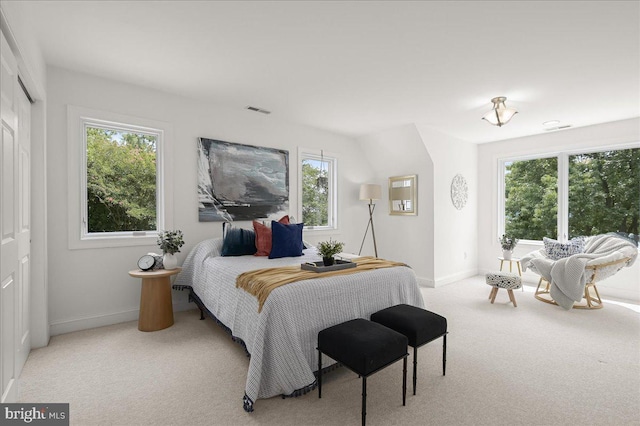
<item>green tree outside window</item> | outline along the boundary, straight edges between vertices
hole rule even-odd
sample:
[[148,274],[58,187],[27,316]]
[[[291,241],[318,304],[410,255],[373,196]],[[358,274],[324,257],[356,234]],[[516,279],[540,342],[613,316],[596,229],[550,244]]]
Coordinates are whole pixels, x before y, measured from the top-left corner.
[[553,157],[507,163],[505,167],[505,233],[521,239],[532,240],[542,240],[544,236],[556,238],[557,234],[557,213],[558,197],[557,184],[558,180],[557,173],[557,158]]
[[308,160],[304,159],[302,163],[302,215],[305,226],[329,226],[329,192],[328,163],[315,160]]
[[[568,155],[568,196],[569,202],[568,209],[569,239],[578,236],[588,236],[611,232],[621,232],[627,234],[639,235],[640,197],[640,149],[634,148],[573,155]],[[557,157],[505,162],[505,233],[516,236],[521,239],[540,240],[544,237],[557,238],[558,192],[558,161]]]
[[156,136],[87,126],[86,130],[87,154],[87,186],[88,232],[92,233],[109,232],[143,231],[156,230]]

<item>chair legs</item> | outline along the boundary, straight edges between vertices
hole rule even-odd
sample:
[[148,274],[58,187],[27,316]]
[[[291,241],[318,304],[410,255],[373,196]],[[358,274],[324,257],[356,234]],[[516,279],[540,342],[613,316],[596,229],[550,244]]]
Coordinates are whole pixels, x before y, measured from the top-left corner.
[[[597,309],[602,308],[602,301],[600,297],[599,293],[595,284],[586,284],[584,294],[584,298],[586,301],[586,305],[574,305],[574,307],[580,309],[580,308],[585,309]],[[592,296],[590,293],[590,288],[593,288],[596,297]]]
[[[498,287],[493,287],[490,293],[489,298],[489,299],[493,305],[499,289]],[[510,301],[513,303],[514,307],[517,307],[517,303],[512,289],[507,289]]]
[[[362,378],[362,393],[361,414],[362,426],[366,426],[366,409],[367,387],[367,376],[358,376]],[[406,406],[407,373],[407,358],[406,354],[403,358],[403,374],[402,397],[402,405]],[[318,349],[318,375],[317,379],[318,389],[318,396],[320,400],[322,396],[322,352]],[[415,394],[416,374],[415,376],[416,366],[415,356],[417,353],[417,349],[414,347],[414,396]],[[446,340],[445,345],[446,347]]]
[[493,287],[491,291],[489,297],[489,299],[493,305],[494,302],[497,294],[498,289],[497,287]]
[[[595,282],[593,282],[585,285],[584,296],[583,294],[584,303],[575,303],[573,306],[574,309],[599,309],[603,307],[603,304],[596,286]],[[539,300],[550,304],[557,305],[557,303],[551,298],[550,291],[551,284],[543,278],[541,277],[533,297]],[[591,294],[591,288],[595,294]],[[544,288],[540,288],[544,283]]]
[[[366,426],[366,395],[367,397],[366,388],[366,381],[367,377],[362,375],[362,416],[361,414],[362,422],[362,426]],[[402,405],[406,407],[407,369],[407,359],[406,355],[403,359],[403,376],[402,399]],[[414,388],[414,396],[415,394],[415,386]],[[415,375],[414,377],[414,383],[415,381]]]
[[[413,395],[416,395],[417,381],[417,360],[418,348],[414,346],[413,359]],[[447,375],[446,374],[446,357],[447,333],[441,336],[443,337],[443,356],[442,360],[443,376]]]
[[417,347],[414,347],[413,362],[413,395],[416,395],[417,375]]
[[406,387],[407,381],[407,357],[405,356],[403,360],[403,406],[406,406]]
[[447,333],[445,333],[443,337],[443,376],[447,375],[446,374],[446,355],[447,337]]
[[366,395],[367,397],[366,388],[366,377],[362,376],[362,403],[361,416],[362,426],[366,426]]
[[319,399],[321,398],[322,380],[322,352],[318,350],[318,379],[317,377],[318,385],[318,391]]

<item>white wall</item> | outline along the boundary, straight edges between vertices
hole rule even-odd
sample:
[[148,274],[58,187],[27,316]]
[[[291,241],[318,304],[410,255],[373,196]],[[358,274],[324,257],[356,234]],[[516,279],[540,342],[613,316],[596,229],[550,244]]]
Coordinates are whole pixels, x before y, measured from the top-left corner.
[[[67,191],[76,189],[67,186],[67,168],[79,167],[79,164],[67,164],[67,104],[167,122],[172,125],[173,135],[166,154],[172,156],[174,183],[173,204],[166,207],[173,210],[173,229],[183,229],[186,243],[179,255],[180,263],[196,242],[222,234],[220,222],[198,223],[196,140],[199,136],[233,142],[289,149],[290,169],[290,213],[297,217],[297,147],[323,149],[337,155],[339,168],[338,187],[340,228],[338,232],[305,233],[304,238],[314,243],[330,236],[345,242],[347,251],[358,250],[362,233],[353,224],[364,223],[364,211],[358,197],[359,184],[373,173],[353,139],[277,120],[277,111],[268,116],[244,110],[243,106],[233,109],[200,102],[136,86],[51,67],[48,71],[48,129],[49,255],[50,320],[53,334],[136,319],[139,305],[140,281],[128,276],[127,272],[135,268],[138,257],[149,251],[160,251],[156,245],[135,247],[69,250],[68,245],[68,217]],[[186,295],[181,292],[173,292],[175,309],[186,307]],[[251,227],[250,222],[238,222],[238,226]]]
[[[376,183],[382,186],[382,199],[377,202],[374,219],[379,257],[405,262],[413,268],[422,285],[430,285],[433,281],[434,272],[433,257],[433,164],[415,126],[410,124],[357,139],[375,171],[364,183]],[[416,216],[389,215],[388,186],[388,178],[394,176],[412,175],[417,174],[418,199]],[[364,236],[368,218],[368,210],[365,202],[361,202],[358,226]],[[373,255],[373,250],[371,234],[369,233],[362,254]]]
[[[19,64],[20,74],[23,81],[30,91],[43,91],[45,87],[46,75],[46,64],[39,45],[27,18],[24,16],[25,6],[22,2],[2,2],[0,7],[10,29],[10,39],[15,40],[18,48]],[[37,93],[31,93],[33,96]],[[36,95],[42,95],[40,92]]]
[[[425,125],[418,125],[417,129],[432,161],[433,167],[433,210],[428,213],[433,214],[434,238],[434,270],[433,287],[445,285],[477,274],[477,233],[478,229],[477,212],[477,145],[462,141]],[[468,187],[468,199],[466,204],[460,211],[454,207],[451,197],[451,183],[456,174],[461,174],[466,180]]]
[[[477,146],[441,133],[427,126],[411,124],[394,128],[358,139],[375,171],[372,182],[381,184],[384,190],[375,215],[379,256],[406,262],[413,267],[422,285],[433,287],[447,284],[477,274]],[[418,174],[418,216],[391,216],[388,211],[388,177],[409,174]],[[462,174],[468,183],[469,197],[466,206],[458,211],[452,204],[450,193],[451,180],[458,173]]]
[[[640,118],[621,121],[579,128],[498,142],[479,145],[478,152],[479,185],[478,198],[483,200],[478,209],[478,222],[484,225],[479,228],[478,236],[479,268],[482,273],[499,268],[499,262],[496,257],[502,255],[498,240],[498,196],[497,192],[498,182],[498,162],[500,158],[548,153],[570,150],[596,148],[604,146],[613,147],[640,141]],[[635,265],[622,271],[597,286],[602,296],[640,302],[640,261],[636,261]],[[537,245],[518,244],[514,252],[515,256],[521,257],[531,251],[541,249],[541,243]],[[537,284],[539,277],[528,271],[524,277],[526,281]]]

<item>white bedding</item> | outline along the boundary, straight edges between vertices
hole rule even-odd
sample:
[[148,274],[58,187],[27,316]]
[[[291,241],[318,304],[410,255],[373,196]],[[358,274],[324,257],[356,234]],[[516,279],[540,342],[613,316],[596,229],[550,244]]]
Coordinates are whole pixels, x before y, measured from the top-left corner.
[[[305,256],[276,259],[253,256],[219,257],[223,239],[210,239],[199,243],[188,255],[174,284],[190,286],[211,313],[231,330],[233,336],[243,340],[251,356],[245,389],[244,409],[252,412],[255,400],[280,395],[290,395],[302,389],[309,389],[315,385],[314,372],[317,368],[317,334],[321,329],[355,318],[368,318],[372,313],[387,307],[403,303],[419,307],[425,306],[413,271],[407,267],[393,267],[340,276],[307,280],[285,285],[273,290],[259,314],[257,298],[235,287],[236,277],[243,272],[257,269],[300,264],[304,262],[321,260],[314,248],[304,250]],[[336,362],[323,356],[323,368]]]

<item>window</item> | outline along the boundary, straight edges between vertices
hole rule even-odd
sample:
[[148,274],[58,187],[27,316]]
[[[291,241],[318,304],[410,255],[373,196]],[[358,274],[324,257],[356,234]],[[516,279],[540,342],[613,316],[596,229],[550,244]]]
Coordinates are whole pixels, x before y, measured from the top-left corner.
[[558,202],[557,185],[558,176],[557,171],[557,157],[505,162],[504,169],[505,193],[505,233],[524,240],[541,240],[545,236],[557,236],[557,206]]
[[610,232],[617,232],[638,235],[640,210],[640,148],[621,149],[574,153],[561,153],[552,157],[501,161],[505,196],[501,199],[503,216],[500,231],[524,240],[541,240],[545,236],[564,240],[583,235],[587,236]]
[[569,168],[568,205],[568,232],[569,238],[581,235],[595,235],[611,231],[639,234],[640,184],[640,148],[572,155],[568,157]]
[[110,123],[94,123],[85,120],[86,174],[86,209],[83,220],[84,234],[117,233],[124,233],[136,231],[157,231],[157,145],[161,133]]
[[157,232],[171,227],[171,209],[165,210],[164,205],[172,205],[172,178],[170,158],[163,156],[163,149],[171,132],[171,126],[167,123],[69,105],[68,110],[68,147],[67,152],[69,189],[68,194],[69,249],[131,246],[156,244]]
[[336,190],[337,162],[336,158],[326,155],[322,150],[318,153],[300,152],[300,159],[301,215],[306,229],[337,229],[336,210]]

